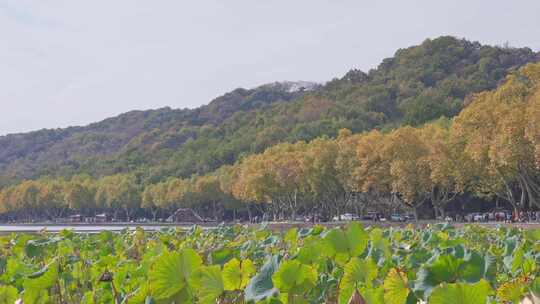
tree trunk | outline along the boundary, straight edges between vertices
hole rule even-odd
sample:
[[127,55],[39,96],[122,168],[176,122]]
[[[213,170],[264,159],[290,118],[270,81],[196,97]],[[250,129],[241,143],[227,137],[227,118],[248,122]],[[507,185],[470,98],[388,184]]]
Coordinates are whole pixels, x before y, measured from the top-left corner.
[[418,208],[416,205],[412,207],[414,218],[415,218],[415,222],[418,222],[418,212],[417,208]]
[[213,208],[212,213],[213,213],[212,215],[215,221],[216,219],[217,221],[217,203],[216,201],[212,201],[212,210]]
[[446,216],[445,213],[445,209],[446,208],[442,207],[437,208],[439,209],[439,213],[442,219],[444,220]]
[[247,208],[249,222],[252,223],[252,215],[249,203],[246,206],[246,210]]
[[526,190],[529,204],[528,203],[529,207],[534,207],[532,206],[540,207],[540,205],[538,201],[538,197],[540,196],[540,185],[533,180],[527,172],[524,173],[519,175],[522,180],[523,185]]

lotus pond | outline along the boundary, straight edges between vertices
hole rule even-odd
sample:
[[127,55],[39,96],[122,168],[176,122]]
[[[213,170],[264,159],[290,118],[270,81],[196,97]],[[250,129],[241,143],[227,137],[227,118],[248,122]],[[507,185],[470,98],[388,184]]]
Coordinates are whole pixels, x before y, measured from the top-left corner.
[[540,230],[522,230],[515,228],[490,228],[475,226],[456,228],[449,225],[435,225],[423,227],[388,228],[366,227],[354,222],[340,228],[326,228],[318,226],[276,232],[265,227],[223,226],[206,230],[196,226],[186,230],[172,228],[151,232],[140,229],[117,232],[104,231],[96,234],[75,233],[66,229],[58,233],[15,234],[0,236],[0,303],[64,303],[164,304],[173,303],[340,303],[397,304],[420,303],[446,304],[537,303],[540,292]]

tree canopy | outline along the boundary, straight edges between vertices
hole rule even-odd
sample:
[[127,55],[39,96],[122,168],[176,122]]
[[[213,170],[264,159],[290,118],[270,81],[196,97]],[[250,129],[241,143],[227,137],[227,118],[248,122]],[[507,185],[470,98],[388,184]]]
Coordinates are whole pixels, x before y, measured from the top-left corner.
[[[214,101],[208,106],[193,110],[164,110],[132,113],[87,127],[0,137],[0,164],[4,186],[0,192],[0,212],[12,218],[29,219],[45,214],[51,218],[74,212],[89,214],[99,211],[109,211],[130,220],[137,213],[149,213],[154,218],[182,207],[193,208],[208,218],[235,218],[238,213],[251,215],[264,213],[276,218],[293,218],[300,214],[320,214],[330,217],[352,209],[360,212],[369,207],[387,210],[405,209],[415,212],[419,207],[432,206],[437,214],[444,216],[446,206],[460,195],[503,200],[517,210],[540,207],[540,63],[529,64],[511,72],[516,67],[536,58],[530,50],[490,47],[450,37],[442,37],[401,51],[368,73],[353,70],[342,77],[312,90],[290,91],[279,83],[250,90],[237,90]],[[91,152],[111,149],[109,143],[116,146],[112,153]],[[128,133],[134,136],[127,141],[122,137]],[[29,154],[24,147],[37,149]],[[124,131],[108,134],[119,128]]]
[[494,88],[512,71],[540,57],[528,48],[495,47],[447,36],[425,41],[420,45],[398,50],[393,57],[385,59],[377,68],[367,72],[352,70],[342,77],[334,79],[323,85],[303,84],[305,88],[296,88],[302,84],[286,83],[274,83],[251,89],[238,89],[217,98],[207,105],[194,109],[163,109],[131,112],[83,127],[40,131],[0,137],[0,186],[45,176],[69,178],[79,174],[88,174],[95,178],[122,173],[137,173],[143,180],[153,183],[163,181],[170,177],[187,178],[195,174],[201,175],[215,170],[224,164],[232,165],[244,155],[263,152],[266,148],[282,142],[310,141],[321,136],[336,137],[340,129],[348,129],[355,133],[376,129],[394,128],[404,124],[415,126],[443,117],[454,117],[476,93]]

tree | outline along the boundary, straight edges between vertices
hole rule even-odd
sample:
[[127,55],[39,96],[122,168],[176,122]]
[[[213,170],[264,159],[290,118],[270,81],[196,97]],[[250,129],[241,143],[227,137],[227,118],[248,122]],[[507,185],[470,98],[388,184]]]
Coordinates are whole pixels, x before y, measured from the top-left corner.
[[247,157],[238,166],[238,170],[236,182],[231,187],[234,197],[247,203],[248,213],[251,214],[250,205],[260,208],[259,212],[265,212],[264,207],[268,207],[274,218],[283,217],[287,214],[293,219],[300,206],[302,185],[304,175],[302,159],[304,151],[306,147],[306,143],[300,142],[295,144],[283,143],[267,149],[264,153]]
[[437,212],[443,219],[445,216],[445,206],[455,198],[459,193],[463,192],[465,187],[464,180],[467,175],[467,168],[464,167],[463,153],[452,145],[449,139],[450,134],[447,120],[442,120],[435,123],[426,125],[419,131],[421,139],[427,150],[427,154],[424,159],[429,167],[429,180],[425,181],[431,183],[426,186],[431,188],[430,195],[430,199],[437,216]]
[[76,176],[66,183],[63,194],[64,200],[69,208],[72,210],[78,211],[84,214],[90,214],[97,208],[95,200],[96,194],[96,181],[88,177],[78,177]]
[[13,212],[17,210],[17,206],[15,206],[14,201],[15,186],[10,186],[2,189],[1,188],[0,195],[0,214],[3,214]]
[[317,203],[314,206],[323,211],[330,210],[330,215],[340,216],[349,203],[351,192],[345,190],[339,175],[336,155],[338,155],[338,145],[336,141],[324,138],[314,140],[308,144],[305,154],[303,164],[305,168],[303,169],[305,181],[302,182],[306,188],[302,190],[307,197]]
[[39,181],[39,192],[37,200],[41,210],[43,210],[48,217],[52,219],[60,217],[64,214],[68,207],[64,199],[65,183],[63,180],[48,179],[44,179]]
[[40,190],[37,181],[25,181],[17,186],[12,198],[14,205],[19,210],[23,211],[23,214],[29,214],[31,219],[35,219],[40,211],[38,200]]
[[101,179],[99,182],[96,195],[97,199],[95,200],[101,202],[109,209],[113,211],[115,219],[119,210],[123,210],[128,222],[131,218],[131,214],[140,207],[141,199],[141,189],[134,174],[118,174],[116,175],[108,176]]
[[[233,220],[236,220],[238,211],[246,210],[246,205],[240,200],[234,197],[233,191],[233,187],[237,178],[238,174],[238,166],[231,166],[227,165],[219,168],[216,173],[219,181],[220,190],[226,197],[223,203],[225,209],[232,211],[233,215]],[[251,221],[250,215],[248,213],[248,217]]]
[[200,208],[208,204],[210,206],[211,212],[212,217],[217,220],[218,218],[223,216],[223,208],[221,208],[220,203],[225,199],[225,195],[221,189],[219,180],[217,176],[213,175],[206,175],[202,176],[194,177],[193,186],[193,200]]
[[353,135],[351,131],[347,129],[341,129],[336,140],[337,148],[337,154],[335,157],[335,164],[336,176],[348,202],[353,204],[357,214],[364,215],[364,210],[372,201],[360,199],[365,197],[365,195],[361,196],[359,194],[361,193],[360,184],[356,177],[355,172],[359,166],[359,160],[356,154],[358,143],[362,135]]
[[144,190],[142,194],[142,200],[141,207],[150,211],[153,221],[156,221],[158,212],[160,208],[164,208],[166,206],[167,190],[167,183],[159,183],[157,184],[152,184],[147,186]]
[[522,209],[534,204],[538,205],[540,192],[538,170],[536,164],[534,135],[536,122],[529,123],[524,119],[529,115],[535,115],[533,110],[528,110],[530,104],[534,108],[536,101],[536,93],[540,79],[540,64],[530,64],[518,72],[508,77],[506,82],[495,91],[487,92],[477,95],[473,102],[456,118],[452,128],[453,141],[470,157],[476,169],[476,175],[471,187],[479,195],[494,195],[507,201],[517,210]]
[[163,201],[164,205],[163,208],[170,211],[174,211],[180,207],[187,208],[192,206],[190,201],[189,196],[191,192],[192,184],[190,180],[186,179],[170,178],[166,183],[167,188],[165,200]]
[[427,160],[429,153],[429,149],[422,140],[417,129],[410,127],[404,127],[398,129],[387,135],[384,146],[380,152],[384,160],[389,163],[391,187],[392,194],[404,202],[404,204],[412,209],[417,220],[418,218],[417,209],[429,200],[432,188],[430,176],[431,172],[429,164]]
[[537,169],[540,169],[540,89],[537,89],[531,98],[528,106],[526,112],[526,117],[525,119],[526,123],[525,136],[531,143],[534,147],[534,149],[536,164]]
[[392,193],[392,179],[390,173],[390,160],[386,154],[385,156],[382,152],[385,147],[385,142],[387,138],[384,134],[376,130],[361,135],[356,145],[356,151],[357,165],[352,173],[352,177],[357,185],[358,196],[363,200],[372,204],[380,208],[394,201]]

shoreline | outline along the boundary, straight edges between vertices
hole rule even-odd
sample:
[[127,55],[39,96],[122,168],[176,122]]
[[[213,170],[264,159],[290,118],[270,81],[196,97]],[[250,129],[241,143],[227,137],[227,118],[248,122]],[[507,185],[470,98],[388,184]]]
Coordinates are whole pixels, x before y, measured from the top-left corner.
[[[239,225],[245,225],[253,227],[260,227],[262,223],[221,223],[211,222],[193,223],[189,222],[167,223],[134,223],[116,222],[114,223],[42,223],[0,224],[0,234],[19,233],[35,233],[44,230],[53,233],[57,233],[65,229],[72,230],[79,233],[96,233],[102,231],[109,231],[118,232],[124,229],[134,229],[139,227],[147,231],[158,231],[162,229],[173,228],[189,229],[191,226],[197,225],[207,229],[217,228],[221,225],[230,226]],[[505,227],[509,228],[532,229],[540,229],[540,223],[536,222],[524,223],[482,222],[471,223],[451,222],[449,224],[454,227],[459,228],[469,225],[477,225],[490,228]],[[384,228],[388,228],[392,227],[401,228],[411,225],[420,228],[430,225],[443,224],[447,222],[435,221],[401,222],[387,222],[357,221],[365,226],[374,226]],[[265,224],[267,229],[276,230],[286,230],[292,228],[309,228],[314,226],[314,223],[296,222],[270,222]],[[337,227],[346,225],[350,222],[343,221],[337,222],[315,223],[327,227]]]

